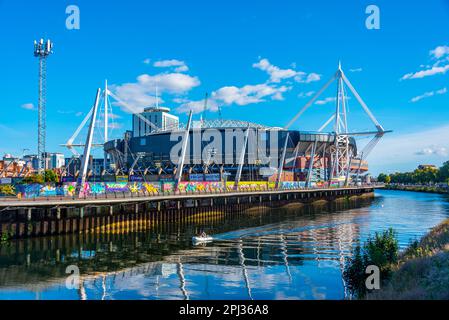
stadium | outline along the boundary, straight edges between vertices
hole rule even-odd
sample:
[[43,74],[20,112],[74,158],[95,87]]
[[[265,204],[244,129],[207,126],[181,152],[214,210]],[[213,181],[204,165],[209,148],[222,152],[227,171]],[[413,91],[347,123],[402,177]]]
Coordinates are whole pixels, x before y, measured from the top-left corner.
[[[333,153],[336,143],[336,135],[331,133],[305,132],[274,127],[243,121],[218,119],[207,121],[203,120],[192,121],[188,136],[188,142],[183,172],[183,181],[209,181],[225,180],[234,181],[241,165],[241,181],[274,181],[281,173],[283,181],[305,181],[318,182],[340,177],[332,176]],[[168,179],[175,174],[178,162],[182,139],[186,132],[186,127],[179,124],[178,118],[170,113],[168,108],[153,107],[145,109],[143,113],[133,115],[133,130],[125,133],[124,138],[108,141],[104,146],[104,150],[110,157],[117,174],[130,175],[130,181],[148,181],[162,179]],[[367,172],[367,163],[354,160],[351,164],[351,174]],[[348,137],[347,146],[348,154],[354,155],[358,154],[355,138]],[[248,140],[245,147],[245,136]],[[176,150],[174,158],[172,150]],[[280,166],[282,158],[284,165]]]

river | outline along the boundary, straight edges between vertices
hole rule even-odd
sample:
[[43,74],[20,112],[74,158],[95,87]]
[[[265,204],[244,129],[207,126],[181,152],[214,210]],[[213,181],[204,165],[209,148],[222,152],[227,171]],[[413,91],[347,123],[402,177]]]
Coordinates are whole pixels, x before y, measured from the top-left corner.
[[[102,234],[74,235],[14,241],[0,245],[0,299],[244,299],[344,299],[346,294],[342,273],[346,257],[351,254],[353,247],[366,240],[368,236],[391,227],[397,231],[400,247],[405,248],[411,240],[418,239],[440,222],[449,217],[449,198],[443,195],[384,190],[376,192],[376,198],[322,203],[318,205],[248,212],[233,218],[218,216],[203,224],[196,222],[155,226],[147,231],[118,234]],[[192,246],[191,237],[202,229],[214,236],[215,241],[204,245]],[[80,279],[69,277],[66,273],[68,266],[81,272]]]

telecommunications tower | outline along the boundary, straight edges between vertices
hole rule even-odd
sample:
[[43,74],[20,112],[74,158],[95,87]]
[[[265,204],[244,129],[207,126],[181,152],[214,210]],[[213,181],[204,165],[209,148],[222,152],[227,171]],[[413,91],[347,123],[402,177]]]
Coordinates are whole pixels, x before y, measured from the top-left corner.
[[41,174],[46,168],[46,100],[46,87],[47,71],[46,64],[48,56],[53,53],[53,43],[49,40],[45,41],[42,38],[39,42],[37,41],[34,42],[34,56],[39,58],[39,76],[38,119],[38,170]]

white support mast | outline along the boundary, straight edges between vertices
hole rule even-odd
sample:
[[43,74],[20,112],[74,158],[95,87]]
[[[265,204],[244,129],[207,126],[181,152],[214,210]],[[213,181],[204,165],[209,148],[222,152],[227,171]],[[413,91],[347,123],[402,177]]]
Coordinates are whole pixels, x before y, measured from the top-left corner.
[[[294,124],[305,111],[310,108],[323,92],[335,81],[337,81],[337,90],[336,105],[334,114],[317,130],[321,132],[333,122],[333,128],[335,139],[334,143],[330,146],[329,151],[330,162],[331,169],[329,173],[329,179],[336,178],[345,179],[345,183],[348,184],[350,176],[351,164],[352,160],[356,159],[363,161],[369,153],[384,135],[384,134],[392,131],[385,131],[358,93],[354,88],[344,73],[339,62],[337,71],[333,76],[312,98],[292,119],[286,126],[287,129]],[[347,117],[348,112],[345,85],[347,86],[376,128],[376,131],[370,132],[349,132]],[[374,134],[374,138],[365,146],[361,153],[355,154],[356,148],[351,148],[351,137],[358,136],[369,136]]]
[[249,125],[245,133],[244,140],[244,141],[240,155],[238,165],[239,165],[238,170],[236,174],[234,188],[237,190],[240,182],[241,176],[243,169],[244,162],[247,146],[250,128],[249,129]]
[[[108,82],[106,79],[105,83],[104,98],[104,142],[105,144],[108,142],[109,136],[108,138],[109,128],[109,117],[108,90]],[[104,152],[104,170],[107,170],[108,160],[108,156],[107,152]]]
[[312,149],[310,156],[310,160],[309,164],[307,177],[306,182],[306,187],[309,188],[310,186],[312,175],[315,159],[316,149],[317,145],[317,141],[316,140],[313,144]]
[[98,107],[101,91],[101,89],[98,89],[97,92],[93,109],[92,114],[88,135],[86,141],[82,162],[81,171],[81,178],[78,182],[79,191],[81,191],[86,181],[88,168],[89,164],[90,152],[91,152],[93,136],[94,132]]
[[282,154],[279,165],[278,169],[278,173],[276,182],[275,186],[277,190],[278,189],[280,185],[281,179],[282,181],[283,169],[285,161],[286,154],[288,143],[290,133],[288,131],[286,138]]
[[176,189],[177,189],[180,182],[181,182],[184,164],[185,162],[185,158],[187,151],[188,144],[192,119],[192,111],[190,111],[186,128],[183,139],[181,154],[180,158],[178,159],[178,163],[176,175],[175,179],[176,183]]

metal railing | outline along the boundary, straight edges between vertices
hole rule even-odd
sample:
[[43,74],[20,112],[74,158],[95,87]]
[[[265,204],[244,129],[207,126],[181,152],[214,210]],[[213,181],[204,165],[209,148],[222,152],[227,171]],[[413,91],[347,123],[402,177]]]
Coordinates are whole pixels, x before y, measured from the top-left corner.
[[74,201],[93,200],[121,199],[146,198],[150,198],[191,195],[193,196],[200,195],[216,195],[241,193],[239,194],[264,192],[265,193],[284,192],[312,191],[316,190],[317,191],[325,189],[328,190],[335,190],[361,188],[359,189],[368,188],[383,187],[385,184],[365,184],[361,185],[353,185],[338,187],[323,186],[317,187],[281,188],[272,188],[268,187],[264,188],[256,188],[252,187],[235,189],[231,188],[225,188],[217,190],[199,190],[173,191],[149,192],[145,191],[131,192],[119,192],[85,195],[81,196],[73,195],[62,195],[35,197],[30,198],[22,197],[21,198],[15,197],[0,197],[0,202],[23,201],[23,202],[38,201],[65,201],[70,200]]

